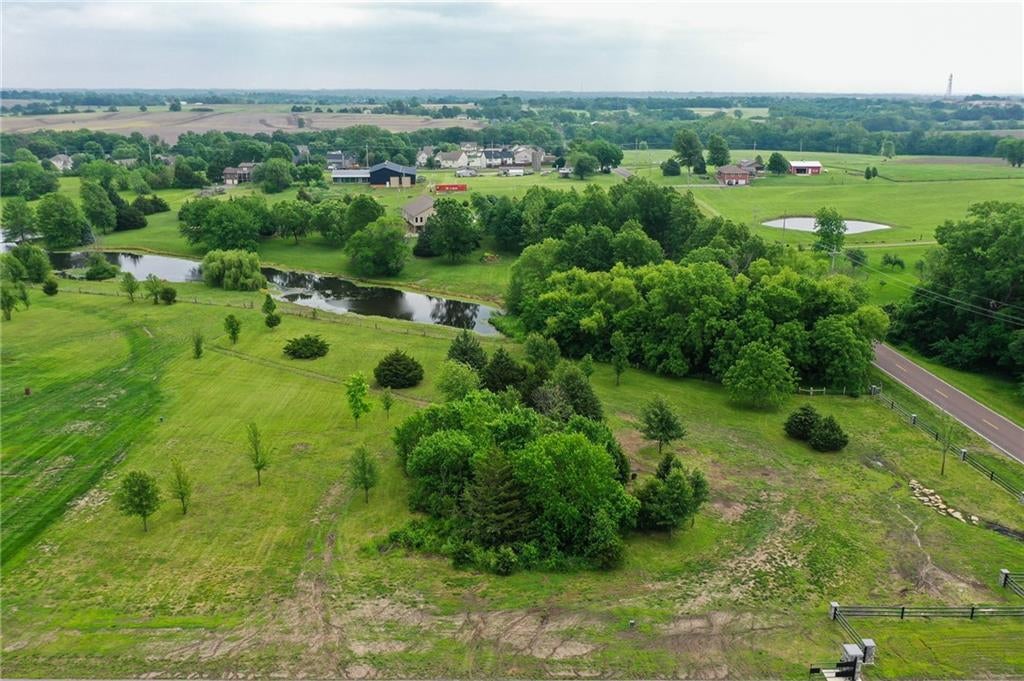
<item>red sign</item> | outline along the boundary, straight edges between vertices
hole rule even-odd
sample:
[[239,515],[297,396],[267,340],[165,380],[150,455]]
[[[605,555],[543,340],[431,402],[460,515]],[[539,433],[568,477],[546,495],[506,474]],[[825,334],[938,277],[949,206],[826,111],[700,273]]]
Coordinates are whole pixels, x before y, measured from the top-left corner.
[[462,192],[467,191],[469,185],[465,184],[437,184],[435,188],[437,192]]

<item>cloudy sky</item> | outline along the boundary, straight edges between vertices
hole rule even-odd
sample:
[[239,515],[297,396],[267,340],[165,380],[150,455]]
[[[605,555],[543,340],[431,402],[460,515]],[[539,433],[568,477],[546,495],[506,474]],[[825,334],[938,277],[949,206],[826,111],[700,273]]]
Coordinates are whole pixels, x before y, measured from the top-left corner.
[[742,2],[612,3],[590,2],[396,3],[202,2],[24,2],[2,1],[2,85],[8,88],[239,88],[251,89],[440,88],[501,90],[903,92],[942,93],[948,73],[953,72],[955,93],[1024,93],[1024,2]]

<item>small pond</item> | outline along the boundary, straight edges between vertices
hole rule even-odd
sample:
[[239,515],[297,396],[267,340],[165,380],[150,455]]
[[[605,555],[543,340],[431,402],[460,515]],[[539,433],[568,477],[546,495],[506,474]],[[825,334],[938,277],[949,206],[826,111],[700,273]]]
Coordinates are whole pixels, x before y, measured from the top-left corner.
[[[805,232],[814,232],[815,224],[815,217],[786,217],[768,221],[762,224],[768,227]],[[888,225],[871,222],[856,220],[846,220],[847,234],[854,234],[887,229],[892,228]]]
[[[489,318],[499,311],[494,307],[382,286],[362,286],[344,278],[263,267],[263,272],[270,283],[281,289],[280,298],[296,304],[334,313],[352,312],[360,315],[385,317],[427,324],[434,324],[470,329],[483,335],[494,335],[498,333]],[[199,262],[177,257],[119,252],[104,252],[104,256],[113,264],[141,279],[153,274],[170,282],[187,282],[202,281]],[[52,252],[50,257],[55,269],[62,270],[86,267],[89,252]]]

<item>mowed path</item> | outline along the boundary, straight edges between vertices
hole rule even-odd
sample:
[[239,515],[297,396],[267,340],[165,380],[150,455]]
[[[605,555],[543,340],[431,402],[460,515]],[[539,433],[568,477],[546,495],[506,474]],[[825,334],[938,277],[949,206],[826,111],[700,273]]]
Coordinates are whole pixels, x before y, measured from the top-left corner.
[[874,365],[891,377],[931,403],[947,412],[963,424],[1018,461],[1024,464],[1024,429],[988,408],[918,365],[889,346],[877,343],[874,352]]

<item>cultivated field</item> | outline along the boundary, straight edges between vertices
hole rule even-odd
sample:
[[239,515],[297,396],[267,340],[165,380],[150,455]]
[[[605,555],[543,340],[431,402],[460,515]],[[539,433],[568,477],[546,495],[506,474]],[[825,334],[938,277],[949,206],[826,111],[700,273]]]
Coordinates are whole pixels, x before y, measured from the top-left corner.
[[[663,394],[682,415],[690,433],[675,448],[687,464],[707,471],[712,501],[693,526],[669,536],[631,537],[624,566],[612,572],[522,573],[504,577],[452,569],[446,561],[375,544],[411,517],[404,501],[408,490],[388,438],[394,424],[436,396],[437,367],[452,334],[443,329],[347,316],[316,320],[287,315],[278,330],[266,330],[258,310],[260,296],[179,284],[179,302],[170,308],[116,297],[113,283],[72,283],[51,299],[33,290],[31,308],[4,325],[0,403],[4,411],[3,604],[4,676],[172,676],[447,677],[806,678],[806,664],[835,659],[846,634],[826,619],[827,603],[914,604],[1014,603],[996,584],[999,567],[1022,569],[1024,544],[978,524],[964,523],[926,508],[910,494],[908,480],[916,478],[966,514],[1011,527],[1024,528],[1024,507],[963,464],[951,460],[942,478],[935,444],[869,398],[815,397],[812,404],[842,421],[852,444],[840,454],[818,454],[782,435],[784,413],[751,412],[728,406],[722,387],[696,380],[669,380],[630,370],[617,388],[610,367],[599,365],[592,380],[636,471],[652,471],[658,451],[635,430],[639,406],[650,394]],[[856,623],[879,643],[878,679],[1024,675],[1024,622],[990,619]],[[402,393],[389,423],[377,407],[355,427],[345,408],[341,380],[355,370],[366,372],[394,346],[406,348],[427,367],[425,384]],[[118,516],[109,498],[119,474],[141,468],[167,481],[170,457],[178,457],[197,481],[189,515],[167,502],[143,533],[139,521]],[[380,459],[383,477],[367,503],[347,490],[344,462],[362,442]],[[274,452],[260,488],[243,454],[245,423],[258,422]],[[291,362],[280,353],[284,339],[305,332],[321,333],[332,345],[328,357],[312,362]],[[220,324],[229,311],[242,318],[241,340],[231,347]],[[188,340],[195,328],[209,339],[203,359],[192,360]],[[890,386],[899,399],[928,416],[928,407]],[[793,397],[787,410],[810,400]]]
[[[301,129],[316,130],[328,130],[363,125],[373,125],[394,132],[407,132],[427,128],[463,127],[476,130],[484,126],[484,122],[467,119],[434,119],[430,117],[384,114],[314,113],[309,112],[291,113],[286,106],[249,105],[211,105],[213,112],[193,112],[186,110],[179,112],[152,109],[145,112],[134,110],[37,116],[10,116],[0,118],[0,125],[4,132],[30,131],[43,129],[62,130],[75,130],[83,128],[127,135],[133,132],[139,132],[146,136],[155,135],[173,144],[183,132],[190,131],[201,133],[212,130],[242,132],[252,134],[261,132],[270,134],[277,130],[295,132]],[[299,124],[300,117],[304,123],[303,129]]]

